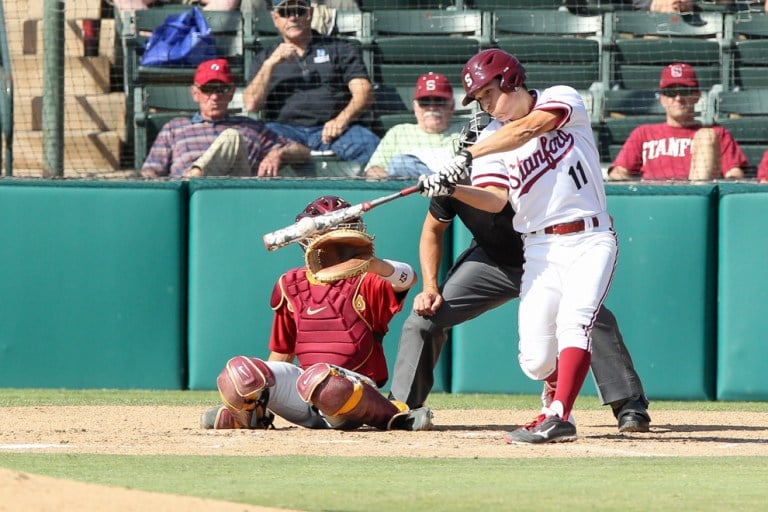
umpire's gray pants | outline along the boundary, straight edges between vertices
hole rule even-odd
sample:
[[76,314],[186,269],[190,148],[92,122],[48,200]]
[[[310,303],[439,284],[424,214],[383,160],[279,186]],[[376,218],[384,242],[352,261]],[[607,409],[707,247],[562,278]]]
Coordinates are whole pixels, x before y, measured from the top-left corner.
[[[412,408],[422,407],[434,384],[433,370],[448,338],[449,329],[519,297],[522,272],[521,268],[497,266],[480,246],[475,246],[464,252],[449,271],[445,281],[441,286],[443,303],[433,317],[423,317],[411,312],[404,324],[400,339],[390,391],[391,398],[405,402]],[[601,403],[618,405],[627,400],[640,400],[647,407],[647,402],[641,381],[634,368],[631,357],[624,343],[614,315],[603,306],[599,312],[592,332],[593,346],[591,367]]]

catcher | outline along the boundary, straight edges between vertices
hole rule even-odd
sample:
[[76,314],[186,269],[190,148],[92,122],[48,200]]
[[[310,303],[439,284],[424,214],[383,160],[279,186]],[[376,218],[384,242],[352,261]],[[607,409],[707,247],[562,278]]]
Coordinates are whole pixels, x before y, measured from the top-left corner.
[[[380,429],[423,430],[432,429],[432,412],[424,407],[411,410],[403,403],[388,400],[378,389],[389,379],[382,341],[392,317],[401,310],[408,291],[418,280],[410,264],[375,257],[372,237],[366,233],[362,220],[358,218],[327,233],[304,240],[301,244],[305,252],[306,266],[292,269],[281,276],[273,289],[271,300],[274,317],[269,345],[271,352],[268,361],[245,356],[236,356],[229,360],[216,381],[224,406],[218,406],[203,412],[201,426],[208,429],[270,428],[275,414],[299,426],[316,429],[330,428],[348,430],[367,425]],[[327,195],[316,199],[297,216],[296,221],[349,207],[349,203],[339,197]]]

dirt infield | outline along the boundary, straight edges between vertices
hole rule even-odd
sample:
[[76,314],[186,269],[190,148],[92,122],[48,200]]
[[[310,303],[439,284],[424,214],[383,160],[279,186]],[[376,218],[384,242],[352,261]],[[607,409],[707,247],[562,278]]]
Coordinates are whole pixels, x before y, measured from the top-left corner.
[[[277,418],[274,431],[206,431],[198,427],[200,408],[187,407],[93,406],[50,407],[3,407],[4,427],[0,433],[0,453],[18,452],[53,453],[212,455],[291,455],[515,458],[528,457],[555,457],[742,456],[768,456],[768,413],[740,412],[651,411],[653,418],[651,433],[619,435],[614,419],[607,410],[575,412],[579,434],[577,442],[540,446],[505,445],[500,435],[531,419],[530,413],[518,411],[435,411],[435,430],[428,432],[384,432],[373,430],[341,431],[314,431],[295,427]],[[0,494],[8,493],[19,497],[11,503],[0,501],[0,512],[56,510],[62,512],[85,510],[106,510],[118,512],[165,509],[203,509],[217,512],[271,510],[203,500],[91,486],[83,493],[83,483],[60,481],[0,469]],[[115,499],[115,492],[131,494],[129,499]],[[47,507],[44,499],[54,500]],[[40,494],[40,487],[50,490]],[[94,500],[85,504],[82,499]]]

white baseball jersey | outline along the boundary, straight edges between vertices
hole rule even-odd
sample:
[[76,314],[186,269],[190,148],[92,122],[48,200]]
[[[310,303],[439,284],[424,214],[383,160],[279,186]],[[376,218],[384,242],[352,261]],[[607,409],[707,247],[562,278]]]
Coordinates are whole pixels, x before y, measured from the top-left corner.
[[[561,124],[554,130],[550,131],[514,150],[485,156],[474,159],[472,167],[472,184],[479,187],[496,186],[509,189],[510,202],[515,210],[514,227],[519,233],[530,233],[553,225],[598,215],[606,211],[606,200],[599,156],[594,140],[588,113],[578,92],[570,86],[555,86],[541,91],[530,91],[535,99],[533,110],[561,111],[563,115]],[[479,136],[480,140],[490,135],[503,125],[494,119]]]

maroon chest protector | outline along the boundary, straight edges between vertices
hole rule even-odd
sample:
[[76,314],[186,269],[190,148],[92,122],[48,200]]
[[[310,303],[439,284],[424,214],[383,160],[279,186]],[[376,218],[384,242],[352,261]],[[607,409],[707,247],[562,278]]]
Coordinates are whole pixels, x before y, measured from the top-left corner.
[[292,307],[297,329],[295,351],[300,367],[305,369],[316,363],[331,363],[354,371],[362,366],[370,356],[377,342],[370,327],[360,312],[367,306],[358,292],[363,279],[363,275],[329,284],[312,284],[308,279],[303,268],[284,274],[282,279],[285,295]]

